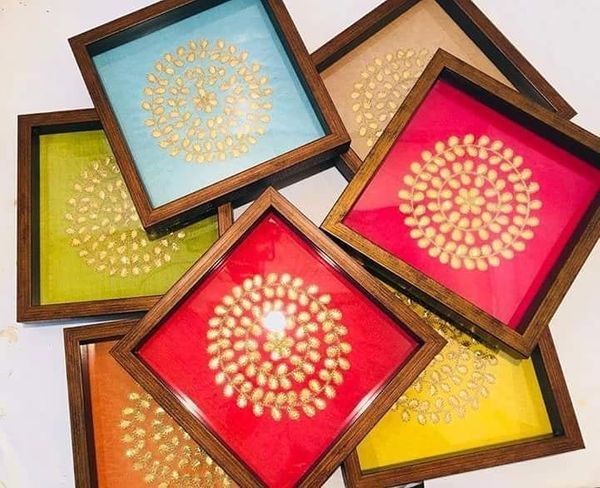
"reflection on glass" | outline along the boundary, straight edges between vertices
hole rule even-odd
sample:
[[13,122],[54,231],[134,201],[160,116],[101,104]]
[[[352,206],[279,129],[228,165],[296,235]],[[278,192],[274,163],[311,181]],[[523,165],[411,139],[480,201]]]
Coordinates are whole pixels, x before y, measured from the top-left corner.
[[212,7],[100,52],[93,56],[94,64],[117,119],[151,203],[155,208],[225,179],[324,136],[325,131],[263,3],[259,0],[227,0]]
[[344,224],[393,256],[406,263],[513,329],[518,328],[600,188],[600,171],[584,161],[478,100],[459,87],[440,78],[431,88],[378,167],[376,172],[343,220]]
[[314,249],[294,227],[274,212],[267,212],[234,247],[217,268],[211,271],[148,337],[138,352],[141,360],[180,397],[190,398],[190,407],[256,474],[267,486],[292,487],[314,464],[340,434],[360,408],[415,350],[418,344],[414,337],[395,322]]
[[177,488],[182,487],[225,488],[235,486],[225,473],[190,437],[120,366],[109,352],[117,341],[107,341],[84,346],[87,352],[89,381],[89,402],[92,421],[96,474],[99,488],[112,488],[125,485],[129,488]]
[[407,303],[449,342],[416,381],[398,400],[393,407],[359,445],[358,452],[361,468],[365,471],[390,467],[440,456],[452,456],[470,449],[480,449],[515,441],[521,441],[551,435],[553,431],[532,359],[515,360],[503,352],[490,348],[403,296],[398,297]]
[[441,48],[483,71],[498,80],[512,87],[510,83],[500,71],[435,0],[422,0],[360,44],[322,73],[322,77],[349,132],[352,140],[351,145],[361,159],[365,158],[384,130],[437,50]]
[[210,217],[159,239],[151,240],[142,227],[132,201],[103,131],[95,130],[39,135],[40,201],[40,304],[63,303],[158,295],[164,293],[218,237],[218,226],[216,217]]
[[272,311],[267,313],[264,317],[263,321],[264,327],[270,331],[279,335],[283,337],[284,334],[289,322],[289,320],[283,312],[277,311]]

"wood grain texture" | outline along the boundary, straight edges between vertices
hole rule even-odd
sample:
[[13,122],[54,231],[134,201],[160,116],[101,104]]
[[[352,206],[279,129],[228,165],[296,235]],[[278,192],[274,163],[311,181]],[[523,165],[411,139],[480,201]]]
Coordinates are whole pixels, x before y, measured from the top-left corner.
[[[117,314],[148,311],[158,300],[160,296],[149,296],[55,304],[41,304],[39,298],[39,216],[38,211],[39,181],[37,177],[39,168],[38,140],[39,132],[64,132],[80,130],[103,130],[95,110],[91,109],[21,115],[18,119],[18,151],[17,244],[17,321],[25,322]],[[219,234],[223,233],[231,226],[233,219],[232,206],[228,202],[218,208]]]
[[[570,119],[575,116],[577,112],[502,33],[480,9],[470,0],[435,0],[479,48],[501,71],[517,90],[565,118]],[[312,53],[311,57],[319,72],[323,72],[418,3],[421,0],[387,0],[374,9]],[[336,160],[336,167],[348,181],[358,170],[363,161],[351,147]]]
[[120,339],[135,325],[136,320],[123,321],[64,329],[65,358],[68,390],[75,482],[76,486],[80,488],[97,488],[94,447],[93,430],[88,384],[87,359],[83,346],[103,341]]
[[334,164],[333,158],[348,148],[350,140],[348,134],[330,97],[282,0],[262,0],[264,5],[311,100],[316,111],[322,120],[326,134],[321,138],[161,206],[153,208],[135,166],[133,158],[93,63],[91,51],[99,43],[112,43],[117,35],[120,43],[128,32],[134,34],[154,29],[166,22],[171,22],[184,12],[189,11],[197,12],[228,0],[212,0],[208,3],[197,0],[162,0],[162,1],[86,32],[68,40],[71,46],[82,75],[98,113],[144,228],[152,232],[162,232],[175,229],[200,218],[208,212],[215,211],[217,206],[230,201],[237,205],[245,203],[253,199],[269,185],[281,187]]
[[[548,82],[471,0],[435,0],[446,12],[505,75],[517,89],[566,118],[571,118],[577,113],[568,103]],[[386,0],[376,8],[357,21],[314,52],[311,57],[319,72],[324,71],[367,39],[417,4],[421,0]]]
[[209,273],[266,212],[274,210],[299,231],[316,250],[327,258],[329,262],[379,305],[411,330],[421,345],[398,374],[380,389],[379,393],[360,415],[334,442],[329,449],[300,482],[298,486],[309,487],[321,485],[391,406],[395,400],[416,378],[431,360],[444,346],[445,340],[402,303],[378,280],[373,277],[336,245],[286,200],[273,189],[268,189],[234,224],[231,228],[147,314],[138,324],[111,352],[120,363],[195,440],[206,449],[207,453],[236,481],[242,486],[253,487],[261,486],[261,482],[249,468],[242,463],[200,419],[192,415],[173,392],[154,375],[136,355],[136,351],[145,338],[160,326],[163,320],[187,295],[189,291]]
[[[399,466],[365,472],[361,469],[358,455],[355,450],[344,462],[343,469],[345,483],[349,488],[376,487],[390,487],[424,479],[432,479],[445,476],[553,455],[585,448],[584,444],[559,361],[550,332],[546,330],[542,335],[538,346],[534,353],[533,360],[554,430],[552,435],[475,450],[404,464]],[[399,443],[407,440],[398,438]]]
[[[500,66],[507,64],[517,71],[523,81],[513,82],[518,90],[525,94],[529,94],[531,98],[565,118],[570,119],[578,113],[508,39],[475,4],[472,0],[439,0],[440,5],[449,13],[466,32],[473,32],[473,38],[486,38],[490,41],[482,41],[481,46],[492,45],[489,51],[492,60],[498,59]],[[531,89],[525,88],[528,83]],[[510,72],[509,67],[505,71]]]
[[600,196],[597,196],[568,243],[518,329],[514,330],[431,278],[369,241],[364,237],[343,224],[343,220],[383,161],[389,150],[437,79],[444,79],[456,84],[469,93],[581,158],[594,167],[600,167],[600,138],[575,125],[444,51],[439,50],[369,154],[366,160],[325,219],[322,227],[354,252],[366,258],[370,267],[384,279],[392,282],[406,293],[485,341],[493,341],[518,358],[529,356],[585,260],[600,237]]

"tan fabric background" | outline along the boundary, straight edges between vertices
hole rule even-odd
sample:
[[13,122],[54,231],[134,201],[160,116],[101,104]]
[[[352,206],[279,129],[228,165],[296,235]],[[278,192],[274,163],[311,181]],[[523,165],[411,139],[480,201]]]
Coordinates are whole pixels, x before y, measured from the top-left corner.
[[[389,54],[396,54],[398,50],[412,50],[415,54],[412,59],[422,52],[425,63],[429,61],[438,48],[442,48],[508,85],[513,86],[495,66],[434,0],[422,0],[417,4],[323,72],[322,77],[347,128],[352,139],[352,147],[362,160],[366,157],[371,147],[367,143],[367,137],[359,135],[361,124],[356,121],[357,113],[352,109],[356,101],[351,94],[356,91],[355,85],[364,81],[362,73],[368,73],[368,66],[378,57],[383,60]],[[394,97],[386,89],[386,96],[383,101],[392,101],[399,106],[409,91],[400,87],[401,98]],[[375,81],[375,92],[379,91],[382,83]],[[415,68],[414,64],[409,70],[414,74]],[[389,121],[389,117],[382,126],[385,127]],[[374,74],[370,73],[371,80]]]

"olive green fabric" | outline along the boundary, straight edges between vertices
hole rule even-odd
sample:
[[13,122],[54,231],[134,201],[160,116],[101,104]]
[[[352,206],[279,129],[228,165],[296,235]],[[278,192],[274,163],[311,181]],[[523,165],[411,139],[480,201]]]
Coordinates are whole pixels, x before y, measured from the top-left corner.
[[211,217],[157,240],[150,240],[140,225],[132,203],[103,131],[81,131],[40,136],[39,142],[40,152],[40,304],[63,303],[157,295],[163,293],[203,254],[218,237],[217,217]]

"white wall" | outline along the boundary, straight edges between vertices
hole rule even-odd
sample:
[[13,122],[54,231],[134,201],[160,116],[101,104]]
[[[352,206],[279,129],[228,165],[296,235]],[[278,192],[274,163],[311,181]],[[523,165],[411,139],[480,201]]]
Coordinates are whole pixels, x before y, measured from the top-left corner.
[[[68,37],[150,3],[146,0],[107,0],[97,1],[65,0],[0,0],[0,240],[0,488],[53,488],[73,486],[73,476],[61,324],[21,328],[15,325],[16,114],[87,107],[91,104],[67,43]],[[554,318],[551,326],[587,447],[584,451],[427,482],[430,488],[470,487],[592,487],[600,485],[600,377],[599,373],[600,321],[596,312],[600,271],[600,246],[596,247]],[[593,132],[600,133],[600,66],[597,61],[600,44],[600,0],[475,0],[480,7],[580,113],[574,120]],[[309,49],[316,48],[378,4],[378,0],[285,0]],[[334,169],[285,189],[283,193],[318,224],[344,187],[344,181]],[[339,470],[328,483],[328,487],[342,487]]]

